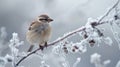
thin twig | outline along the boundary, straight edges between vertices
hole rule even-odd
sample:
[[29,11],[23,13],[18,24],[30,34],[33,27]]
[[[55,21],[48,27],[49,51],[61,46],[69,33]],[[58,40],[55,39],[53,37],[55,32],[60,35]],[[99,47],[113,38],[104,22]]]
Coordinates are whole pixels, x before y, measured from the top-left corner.
[[[76,30],[75,30],[65,35],[66,35],[60,38],[55,40],[55,41],[53,41],[53,42],[48,44],[48,46],[51,46],[56,44],[64,40],[65,39],[72,36],[73,35],[77,34],[78,32],[80,32],[86,29],[86,27],[81,27]],[[108,16],[109,14],[118,4],[120,0],[117,1],[107,12],[105,15],[103,15],[103,17],[101,17],[101,19],[99,19],[98,23],[96,22],[96,25],[95,26],[101,25],[106,23],[109,23],[106,20],[105,22],[101,22],[106,16]],[[16,64],[16,67],[24,60],[28,57],[33,54],[40,50],[40,48],[37,49],[28,54],[19,60]],[[101,23],[100,23],[101,22]]]
[[[81,27],[81,28],[74,31],[70,33],[65,36],[61,37],[61,38],[54,41],[52,43],[48,44],[48,46],[55,45],[55,44],[60,42],[61,41],[62,41],[67,38],[81,31],[85,29],[85,27]],[[25,59],[29,56],[35,53],[41,49],[39,48],[35,50],[30,53],[19,60],[16,65],[17,66]]]
[[109,10],[105,13],[106,14],[102,16],[98,21],[99,24],[106,16],[108,16],[111,11],[119,4],[120,0],[118,0]]
[[25,59],[29,56],[35,53],[39,50],[41,49],[39,48],[35,50],[25,56],[18,61],[16,65],[17,66]]

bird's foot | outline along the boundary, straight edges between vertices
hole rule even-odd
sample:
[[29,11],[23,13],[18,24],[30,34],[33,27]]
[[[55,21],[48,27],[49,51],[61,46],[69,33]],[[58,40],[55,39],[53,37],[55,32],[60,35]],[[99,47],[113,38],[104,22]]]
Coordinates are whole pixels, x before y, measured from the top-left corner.
[[46,41],[44,46],[47,48],[48,46]]
[[39,44],[39,47],[43,52],[44,46],[40,46]]
[[43,52],[43,50],[46,46],[47,49],[48,46],[46,41],[44,45],[44,46],[39,45],[39,47]]

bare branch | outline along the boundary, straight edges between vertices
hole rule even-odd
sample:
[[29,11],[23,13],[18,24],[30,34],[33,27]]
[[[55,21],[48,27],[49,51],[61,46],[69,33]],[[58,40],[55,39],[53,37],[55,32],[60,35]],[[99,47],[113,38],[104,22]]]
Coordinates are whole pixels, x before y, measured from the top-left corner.
[[[48,46],[51,46],[54,45],[64,40],[65,39],[70,37],[82,31],[84,31],[87,28],[84,26],[77,29],[65,35],[62,37],[61,38],[57,39],[56,40],[48,44]],[[101,22],[105,17],[107,17],[110,13],[117,6],[120,0],[119,0],[108,10],[107,13],[101,17],[102,17],[98,20],[98,22],[94,22],[93,26],[94,25],[94,28],[95,26],[101,25],[109,22],[109,21],[103,21],[103,22]],[[31,52],[31,53],[28,54],[19,60],[17,63],[17,62],[15,67],[17,67],[22,61],[25,60],[26,58],[35,53],[41,49],[39,48]],[[101,22],[101,23],[100,22]]]

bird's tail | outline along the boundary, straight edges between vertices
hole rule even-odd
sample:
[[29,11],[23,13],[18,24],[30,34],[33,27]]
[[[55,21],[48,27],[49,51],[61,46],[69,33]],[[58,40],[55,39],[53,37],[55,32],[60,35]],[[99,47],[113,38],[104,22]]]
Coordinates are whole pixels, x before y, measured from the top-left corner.
[[35,45],[31,45],[28,50],[27,52],[31,52],[34,46]]

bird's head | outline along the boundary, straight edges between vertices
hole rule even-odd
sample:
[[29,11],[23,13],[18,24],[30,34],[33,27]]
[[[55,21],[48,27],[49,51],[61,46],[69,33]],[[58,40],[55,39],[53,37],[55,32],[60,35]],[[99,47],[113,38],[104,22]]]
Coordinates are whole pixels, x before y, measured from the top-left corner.
[[41,22],[48,22],[48,23],[53,21],[53,19],[51,19],[48,15],[44,14],[43,14],[39,16],[38,15],[38,20]]

